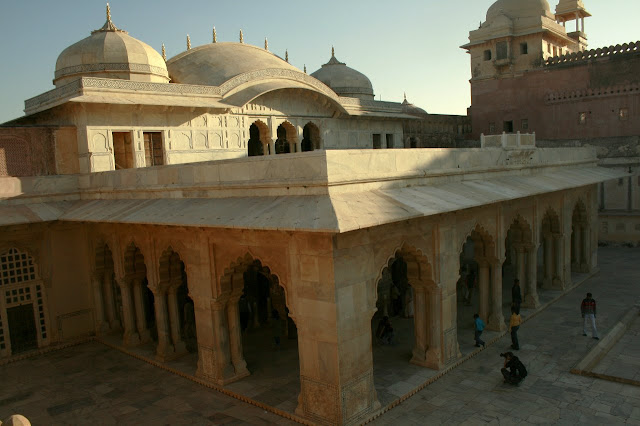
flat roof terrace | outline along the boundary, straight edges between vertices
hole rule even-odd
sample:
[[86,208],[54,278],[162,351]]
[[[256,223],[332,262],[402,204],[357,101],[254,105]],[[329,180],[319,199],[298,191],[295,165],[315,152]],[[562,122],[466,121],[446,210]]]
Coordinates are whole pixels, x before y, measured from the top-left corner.
[[400,221],[589,185],[625,176],[623,172],[597,167],[596,150],[589,148],[537,148],[519,149],[486,148],[482,149],[440,149],[334,150],[121,170],[82,175],[17,178],[1,178],[0,183],[0,225],[5,225],[53,220],[145,224],[340,233]]

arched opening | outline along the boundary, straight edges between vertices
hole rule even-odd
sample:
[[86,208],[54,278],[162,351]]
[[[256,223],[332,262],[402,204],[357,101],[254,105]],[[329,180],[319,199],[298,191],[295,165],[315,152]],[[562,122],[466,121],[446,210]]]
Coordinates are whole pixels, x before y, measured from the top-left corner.
[[571,268],[572,272],[589,273],[590,245],[589,221],[586,206],[580,199],[576,204],[572,216],[571,254]]
[[[158,344],[156,352],[157,358],[166,361],[180,357],[188,353],[195,354],[198,350],[194,304],[189,294],[186,268],[178,253],[170,247],[162,253],[159,262],[159,280],[158,287],[154,289],[155,297],[155,312],[158,334]],[[193,365],[198,360],[194,354]]]
[[315,150],[320,149],[320,132],[317,126],[313,123],[309,122],[304,126],[303,131],[303,139],[301,144],[301,148],[302,152],[314,151]]
[[[395,399],[392,388],[400,381],[406,380],[425,367],[436,369],[442,368],[443,348],[440,338],[442,330],[441,317],[441,295],[432,278],[432,272],[428,259],[418,251],[408,247],[404,247],[395,253],[384,268],[376,285],[376,309],[371,319],[372,351],[374,370],[374,380],[379,401],[384,405]],[[389,371],[395,371],[394,377],[389,377]]]
[[263,390],[252,398],[276,406],[281,406],[292,413],[296,408],[300,391],[299,360],[296,324],[291,316],[285,290],[278,277],[258,260],[247,255],[226,271],[223,281],[230,280],[232,289],[228,312],[239,312],[239,323],[241,336],[240,347],[232,352],[236,351],[243,356],[246,367],[251,375],[238,382],[229,384],[228,389],[244,393],[253,384]]
[[122,314],[124,329],[124,337],[123,342],[125,346],[134,346],[157,340],[157,332],[154,307],[155,298],[148,286],[147,273],[144,257],[141,250],[132,242],[125,251],[124,260],[125,278],[119,283],[122,302]]
[[[462,353],[470,353],[477,344],[474,333],[474,315],[478,314],[489,330],[499,331],[504,329],[504,318],[502,310],[502,276],[501,265],[495,254],[495,244],[493,239],[481,226],[476,226],[474,230],[470,233],[463,244],[459,257],[459,276],[456,287],[457,293],[457,321],[459,346]],[[486,340],[490,335],[484,330],[480,340]]]
[[295,148],[296,134],[295,128],[292,124],[288,122],[283,122],[277,129],[277,139],[275,143],[275,154],[283,154],[295,152]]
[[95,259],[94,294],[95,296],[96,328],[96,333],[99,334],[121,332],[122,316],[122,304],[120,292],[116,284],[115,279],[114,265],[112,252],[107,244],[100,243],[96,248]]
[[45,287],[39,276],[38,267],[31,255],[17,248],[10,248],[0,254],[0,291],[2,295],[0,299],[0,355],[9,355],[30,351],[48,345],[48,318],[45,295]]
[[555,288],[562,289],[563,285],[563,264],[562,247],[563,247],[561,230],[559,218],[556,212],[552,209],[548,209],[543,217],[541,225],[541,239],[539,265],[540,263],[542,272],[538,275],[544,289],[548,289]]
[[[509,227],[505,240],[505,259],[502,265],[502,281],[503,285],[502,296],[503,315],[507,318],[511,315],[511,307],[515,307],[519,311],[521,307],[534,308],[539,305],[537,289],[537,251],[533,244],[532,231],[530,226],[522,217],[518,216]],[[518,279],[518,285],[515,284]]]
[[253,123],[250,127],[249,131],[250,135],[250,138],[247,145],[248,149],[248,157],[256,156],[260,156],[264,155],[264,151],[263,144],[261,140],[261,133],[259,128],[257,124]]

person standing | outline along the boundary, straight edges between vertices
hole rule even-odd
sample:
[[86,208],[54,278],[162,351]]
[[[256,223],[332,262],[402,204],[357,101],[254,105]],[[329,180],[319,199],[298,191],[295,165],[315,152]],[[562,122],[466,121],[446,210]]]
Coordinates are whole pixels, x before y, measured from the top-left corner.
[[511,313],[509,329],[511,335],[512,343],[512,349],[519,350],[519,343],[517,333],[521,324],[522,320],[520,315],[516,308],[512,306]]
[[582,301],[581,306],[581,312],[583,320],[583,336],[587,336],[587,326],[590,322],[592,330],[592,335],[593,339],[600,340],[597,334],[596,323],[596,301],[592,297],[592,293],[587,293],[587,297]]
[[481,340],[481,335],[485,327],[484,321],[479,317],[478,313],[474,314],[474,338],[476,343],[475,345],[476,347],[485,346],[485,342]]
[[514,284],[512,288],[512,307],[514,307],[518,312],[519,313],[522,300],[521,290],[520,286],[519,279],[516,278],[514,281]]

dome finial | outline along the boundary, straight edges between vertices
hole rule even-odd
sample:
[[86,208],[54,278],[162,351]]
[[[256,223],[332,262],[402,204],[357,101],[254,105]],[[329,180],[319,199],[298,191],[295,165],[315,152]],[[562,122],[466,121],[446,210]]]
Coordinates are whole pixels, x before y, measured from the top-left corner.
[[100,29],[92,31],[92,35],[93,34],[97,32],[122,32],[126,34],[126,31],[121,30],[116,27],[113,23],[111,19],[111,11],[109,3],[107,3],[106,6],[106,19],[107,17],[105,24]]
[[331,51],[332,53],[332,57],[335,57],[335,50],[333,45],[332,47],[332,51]]
[[304,73],[307,74],[307,71],[306,64],[304,64]]
[[214,25],[213,29],[212,34],[213,32],[213,37],[212,41],[213,43],[217,43],[217,33]]
[[109,3],[106,3],[106,14],[107,22],[111,22],[111,12]]
[[189,34],[187,34],[187,50],[190,50],[191,48],[191,42]]
[[264,49],[267,51],[269,51],[268,40],[269,39],[265,38]]
[[166,62],[167,59],[165,46],[163,42],[162,47],[162,56],[165,62]]
[[285,60],[288,64],[289,63],[289,59],[288,48],[285,52]]
[[404,93],[404,100],[406,103],[407,100],[407,96],[405,91]]
[[244,42],[244,38],[242,28],[240,31],[239,40],[240,38],[240,43],[242,43],[243,44]]

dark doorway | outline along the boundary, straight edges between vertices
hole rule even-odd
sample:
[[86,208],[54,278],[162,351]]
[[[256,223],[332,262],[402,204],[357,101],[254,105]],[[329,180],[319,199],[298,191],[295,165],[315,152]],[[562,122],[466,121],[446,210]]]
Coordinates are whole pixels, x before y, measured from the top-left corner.
[[258,127],[255,123],[250,126],[250,138],[248,144],[248,156],[260,156],[264,155],[263,147],[262,143],[260,139],[261,135]]
[[8,308],[7,312],[11,344],[12,354],[18,353],[38,348],[37,337],[37,332],[34,315],[33,304],[24,305]]
[[503,128],[504,132],[509,133],[513,133],[514,130],[513,125],[513,121],[504,121]]

